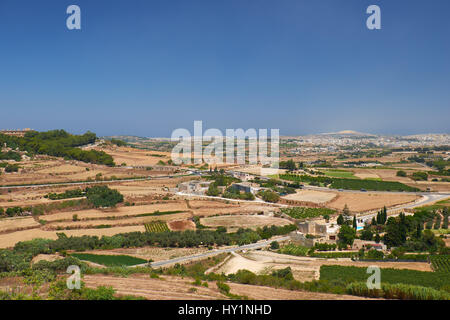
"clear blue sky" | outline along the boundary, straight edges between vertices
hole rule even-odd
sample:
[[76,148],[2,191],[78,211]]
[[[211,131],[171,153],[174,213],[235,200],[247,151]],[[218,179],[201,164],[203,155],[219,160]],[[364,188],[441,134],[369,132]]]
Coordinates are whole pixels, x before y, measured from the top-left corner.
[[[450,1],[376,0],[132,0],[125,1],[85,0],[0,0],[0,128],[16,128],[29,127],[38,130],[62,128],[75,133],[91,130],[100,135],[127,134],[145,136],[169,136],[174,129],[183,127],[193,131],[193,120],[203,120],[205,128],[279,128],[283,135],[317,133],[351,129],[364,132],[387,134],[406,134],[450,131]],[[81,6],[82,31],[69,31],[66,27],[66,9],[71,3]],[[382,30],[371,31],[366,28],[366,8],[372,4],[380,5],[382,12]]]

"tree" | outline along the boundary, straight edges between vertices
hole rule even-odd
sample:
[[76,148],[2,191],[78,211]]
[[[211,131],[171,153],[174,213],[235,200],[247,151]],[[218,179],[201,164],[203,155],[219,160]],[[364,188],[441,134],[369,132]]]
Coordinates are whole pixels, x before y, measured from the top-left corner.
[[340,242],[346,245],[352,245],[356,236],[356,231],[355,229],[351,227],[346,225],[342,225],[340,228],[338,235],[339,241]]
[[375,235],[375,239],[374,239],[376,243],[380,243],[381,239],[380,235],[378,233]]
[[18,172],[19,168],[20,167],[16,164],[8,164],[5,168],[5,172],[9,173],[14,172]]
[[209,196],[217,196],[221,193],[220,192],[217,186],[213,183],[212,182],[209,186],[208,191],[205,193]]
[[417,225],[416,232],[415,236],[418,240],[422,238],[422,227],[421,223],[418,223]]
[[414,172],[412,175],[412,179],[416,180],[420,180],[427,181],[428,179],[428,174],[426,172],[422,172],[422,171],[420,172]]
[[118,203],[123,202],[124,199],[122,194],[115,189],[111,189],[107,186],[93,186],[95,187],[86,188],[86,194],[87,200],[91,203],[96,207],[114,207]]
[[261,197],[264,201],[269,202],[275,203],[278,202],[279,198],[279,196],[277,193],[268,190],[260,192]]
[[344,216],[348,216],[350,215],[350,211],[346,203],[343,209],[343,214]]
[[381,260],[385,257],[384,256],[383,252],[373,249],[372,249],[367,252],[367,258],[370,259],[377,260]]
[[438,247],[445,247],[445,244],[443,240],[439,238],[435,237],[434,233],[430,230],[424,230],[423,233],[423,242],[426,246],[430,252],[434,253],[435,252],[440,248]]
[[401,170],[397,171],[396,175],[400,177],[406,177],[407,175],[405,171]]
[[339,225],[343,225],[344,223],[344,219],[342,215],[343,214],[340,214],[337,219],[337,224]]
[[270,247],[272,250],[276,250],[280,248],[280,246],[278,242],[277,241],[273,241],[272,243],[271,241]]
[[357,229],[357,225],[356,216],[353,217],[353,221],[352,225],[355,230]]
[[373,233],[370,229],[369,227],[365,227],[362,232],[361,235],[361,239],[364,240],[370,241],[373,240]]
[[294,161],[291,159],[287,161],[281,161],[279,164],[280,168],[285,169],[287,169],[287,171],[294,171],[296,169],[296,165]]
[[386,232],[384,236],[384,243],[389,247],[395,247],[403,245],[406,241],[407,232],[406,225],[402,222],[403,218],[401,213],[399,221],[392,217],[388,219],[386,227]]

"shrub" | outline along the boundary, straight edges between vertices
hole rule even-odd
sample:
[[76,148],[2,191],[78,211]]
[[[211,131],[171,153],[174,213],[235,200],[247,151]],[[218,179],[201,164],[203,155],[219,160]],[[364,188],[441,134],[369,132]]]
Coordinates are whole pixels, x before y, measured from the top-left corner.
[[272,250],[276,250],[280,248],[280,246],[278,242],[277,241],[273,241],[272,243],[271,241],[270,247]]
[[18,172],[19,168],[19,165],[15,164],[8,164],[5,168],[5,172],[9,173],[14,172]]
[[356,282],[348,285],[346,289],[349,294],[368,297],[377,298],[409,300],[450,300],[450,294],[447,292],[426,287],[403,284],[397,284],[381,283],[381,289],[368,289],[367,284],[363,282]]
[[114,207],[118,203],[123,202],[123,195],[115,189],[111,189],[107,186],[93,186],[95,187],[86,188],[86,194],[88,201],[96,207]]

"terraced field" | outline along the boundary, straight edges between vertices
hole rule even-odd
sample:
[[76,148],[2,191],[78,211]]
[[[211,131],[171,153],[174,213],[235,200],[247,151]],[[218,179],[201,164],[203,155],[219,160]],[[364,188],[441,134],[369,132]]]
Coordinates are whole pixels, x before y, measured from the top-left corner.
[[160,221],[156,221],[148,223],[145,224],[145,228],[146,232],[166,232],[170,231],[170,230],[166,222]]

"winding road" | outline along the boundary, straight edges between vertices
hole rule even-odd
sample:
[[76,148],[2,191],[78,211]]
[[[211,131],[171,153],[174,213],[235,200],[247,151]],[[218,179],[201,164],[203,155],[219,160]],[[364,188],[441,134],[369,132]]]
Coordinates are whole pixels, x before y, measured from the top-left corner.
[[[284,241],[289,240],[290,236],[285,236],[283,237],[275,237],[271,239],[262,241],[255,243],[240,246],[236,246],[222,249],[217,249],[213,250],[203,253],[199,254],[180,257],[162,261],[153,262],[150,264],[152,268],[160,267],[182,262],[209,257],[223,253],[234,252],[238,251],[256,249],[263,248],[269,246],[271,242],[276,241]],[[149,266],[146,262],[145,264],[141,264],[130,267]]]

